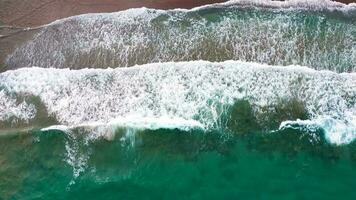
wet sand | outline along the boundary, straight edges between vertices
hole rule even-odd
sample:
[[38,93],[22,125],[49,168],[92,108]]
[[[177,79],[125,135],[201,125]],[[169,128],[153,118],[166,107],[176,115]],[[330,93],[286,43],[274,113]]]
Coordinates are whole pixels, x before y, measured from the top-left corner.
[[[15,26],[31,27],[49,23],[57,19],[64,18],[70,16],[86,13],[111,12],[137,7],[145,7],[161,9],[184,8],[190,8],[202,5],[227,1],[225,0],[25,0],[0,0],[0,23]],[[355,2],[355,0],[341,0],[340,2],[348,3]]]
[[26,0],[28,1],[20,0],[0,0],[0,21],[7,25],[31,27],[49,23],[57,19],[64,18],[70,16],[86,13],[111,12],[128,9],[128,8],[143,7],[163,9],[182,8],[190,8],[211,3],[223,2],[226,0],[142,0],[69,0]]

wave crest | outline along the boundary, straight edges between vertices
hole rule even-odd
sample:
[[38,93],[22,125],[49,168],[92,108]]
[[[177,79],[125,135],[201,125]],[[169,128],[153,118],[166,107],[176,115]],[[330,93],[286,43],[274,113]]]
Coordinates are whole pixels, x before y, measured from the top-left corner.
[[[356,95],[356,83],[355,74],[339,74],[327,71],[316,71],[309,68],[297,66],[281,67],[234,61],[229,61],[221,63],[214,63],[203,61],[195,61],[193,62],[167,63],[150,64],[128,68],[106,69],[85,69],[81,70],[59,69],[25,68],[0,74],[0,87],[15,94],[29,94],[40,98],[50,116],[55,116],[60,124],[72,126],[94,122],[107,124],[114,119],[124,119],[134,115],[138,119],[156,119],[166,115],[168,125],[169,119],[180,119],[188,121],[198,121],[205,129],[218,129],[226,126],[223,116],[228,116],[232,105],[240,101],[245,101],[249,103],[243,107],[250,106],[250,111],[245,111],[253,116],[259,124],[273,124],[266,127],[277,127],[283,121],[300,119],[316,119],[320,116],[328,116],[336,120],[352,121],[356,111],[355,99]],[[6,111],[0,111],[2,115],[6,115]]]

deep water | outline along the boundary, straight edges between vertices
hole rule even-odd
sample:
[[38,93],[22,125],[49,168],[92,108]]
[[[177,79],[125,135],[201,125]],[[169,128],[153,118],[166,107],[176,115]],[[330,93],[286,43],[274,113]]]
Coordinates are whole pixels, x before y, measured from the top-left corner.
[[234,199],[238,198],[259,199],[333,199],[342,197],[342,199],[354,199],[356,183],[356,144],[337,146],[328,144],[322,137],[312,139],[308,136],[294,130],[286,130],[280,133],[268,134],[254,133],[227,137],[217,133],[204,133],[200,131],[185,131],[160,129],[155,131],[142,131],[127,135],[130,130],[118,131],[113,140],[101,139],[87,142],[84,135],[77,135],[75,140],[70,136],[60,131],[34,132],[1,136],[0,145],[1,178],[0,189],[1,197],[5,199]]

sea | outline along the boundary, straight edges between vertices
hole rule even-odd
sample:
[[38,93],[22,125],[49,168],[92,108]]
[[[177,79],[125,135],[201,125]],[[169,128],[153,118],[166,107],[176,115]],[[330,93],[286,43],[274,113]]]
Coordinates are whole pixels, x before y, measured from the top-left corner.
[[356,199],[356,4],[347,5],[327,0],[293,0],[284,2],[263,0],[233,0],[225,3],[215,4],[189,9],[160,10],[145,8],[137,8],[111,13],[87,14],[61,19],[40,27],[34,37],[17,48],[6,60],[5,69],[0,75],[0,199],[123,199],[271,199],[275,200],[300,199]]

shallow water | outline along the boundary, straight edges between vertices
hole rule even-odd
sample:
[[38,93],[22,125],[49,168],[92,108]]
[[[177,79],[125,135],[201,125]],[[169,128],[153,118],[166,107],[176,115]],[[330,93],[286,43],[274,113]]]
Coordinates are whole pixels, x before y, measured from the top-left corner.
[[7,69],[36,66],[41,67],[70,68],[76,69],[85,68],[109,68],[124,67],[155,62],[204,60],[219,62],[227,60],[237,60],[264,63],[272,65],[297,65],[308,66],[315,69],[326,69],[338,72],[355,72],[356,52],[356,25],[355,21],[356,13],[356,6],[338,10],[326,7],[322,10],[312,10],[312,6],[320,6],[316,3],[309,8],[279,9],[234,6],[228,7],[216,7],[186,11],[179,10],[167,11],[140,8],[114,13],[81,15],[57,21],[44,27],[35,39],[19,48],[7,59]]

